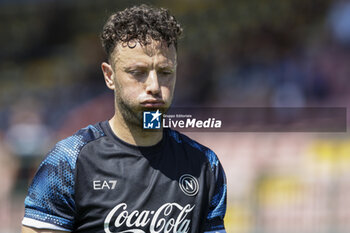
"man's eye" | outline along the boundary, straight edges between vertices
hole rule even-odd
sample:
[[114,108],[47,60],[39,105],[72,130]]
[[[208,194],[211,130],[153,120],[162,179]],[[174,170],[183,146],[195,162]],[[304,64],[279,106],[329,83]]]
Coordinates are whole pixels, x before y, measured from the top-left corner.
[[140,70],[131,70],[127,72],[132,75],[137,76],[145,75],[146,73],[146,71]]
[[173,74],[173,71],[171,70],[161,70],[159,73],[163,75],[169,75]]

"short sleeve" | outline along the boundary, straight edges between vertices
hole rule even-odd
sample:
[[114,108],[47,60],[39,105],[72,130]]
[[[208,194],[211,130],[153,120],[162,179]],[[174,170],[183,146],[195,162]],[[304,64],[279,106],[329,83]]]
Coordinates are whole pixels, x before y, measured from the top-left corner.
[[79,140],[79,136],[75,135],[64,140],[58,143],[42,162],[30,186],[25,202],[25,214],[22,223],[23,225],[35,228],[69,231],[73,230],[75,212],[74,189],[74,181],[75,165],[79,149],[82,145],[82,141]]
[[215,179],[211,179],[214,187],[214,192],[211,198],[209,205],[207,217],[205,223],[205,233],[225,233],[224,220],[225,215],[226,211],[227,187],[226,180],[226,176],[222,166],[219,161],[214,152],[210,151],[207,151],[207,156],[211,165],[212,173]]

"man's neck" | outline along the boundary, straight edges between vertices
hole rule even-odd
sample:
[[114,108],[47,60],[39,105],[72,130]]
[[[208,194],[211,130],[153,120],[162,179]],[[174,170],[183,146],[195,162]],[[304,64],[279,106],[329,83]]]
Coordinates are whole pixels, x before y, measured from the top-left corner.
[[124,120],[123,118],[119,117],[115,114],[109,121],[110,126],[114,134],[120,139],[132,145],[141,146],[151,146],[156,144],[160,141],[161,141],[163,134],[162,130],[152,131],[148,131],[148,132],[142,129],[141,127],[137,126],[128,125]]

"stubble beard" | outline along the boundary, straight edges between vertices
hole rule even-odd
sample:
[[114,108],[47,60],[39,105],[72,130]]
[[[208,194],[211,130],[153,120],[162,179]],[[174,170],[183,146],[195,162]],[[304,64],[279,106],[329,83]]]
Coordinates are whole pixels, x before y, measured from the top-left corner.
[[126,101],[119,97],[117,93],[115,93],[115,103],[116,107],[124,121],[128,127],[142,127],[142,119],[143,119],[142,115],[142,111],[141,109],[137,109],[137,107],[133,106]]
[[134,106],[132,104],[128,103],[128,101],[119,96],[115,93],[115,106],[119,112],[125,123],[129,128],[137,128],[142,129],[143,123],[143,112],[146,111],[155,111],[159,110],[160,112],[164,114],[169,110],[170,106],[159,108],[146,108]]

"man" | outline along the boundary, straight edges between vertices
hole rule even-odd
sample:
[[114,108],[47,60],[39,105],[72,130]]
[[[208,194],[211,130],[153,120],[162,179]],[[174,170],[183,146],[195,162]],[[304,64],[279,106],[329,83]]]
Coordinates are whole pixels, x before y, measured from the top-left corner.
[[135,233],[186,232],[196,233],[201,232],[221,233],[225,231],[223,221],[226,209],[226,184],[224,171],[215,154],[209,149],[175,131],[167,129],[155,131],[149,131],[142,129],[143,112],[159,110],[165,112],[171,104],[176,79],[177,51],[177,42],[182,30],[175,18],[169,14],[167,10],[141,5],[115,13],[108,20],[104,27],[101,39],[108,56],[109,63],[102,63],[102,69],[106,84],[115,94],[115,113],[112,119],[82,129],[72,136],[58,143],[41,164],[31,185],[25,201],[25,213],[22,232],[69,232],[100,233],[131,232]]

